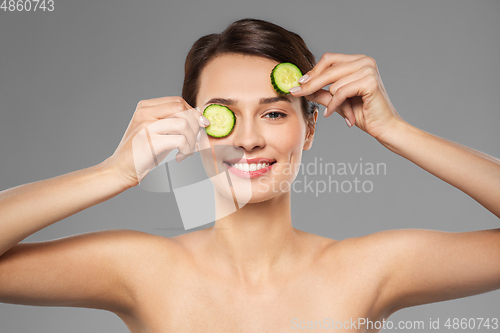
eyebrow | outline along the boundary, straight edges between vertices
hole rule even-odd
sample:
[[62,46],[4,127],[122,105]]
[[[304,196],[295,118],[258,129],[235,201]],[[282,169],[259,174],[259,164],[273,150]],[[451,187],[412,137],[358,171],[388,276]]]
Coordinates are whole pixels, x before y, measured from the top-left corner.
[[[292,103],[290,99],[285,96],[275,96],[277,97],[272,97],[264,98],[260,99],[259,103],[262,104],[269,104],[277,102],[284,101],[291,103]],[[212,98],[204,105],[213,104],[229,105],[233,105],[237,104],[237,101],[233,99],[219,98]]]

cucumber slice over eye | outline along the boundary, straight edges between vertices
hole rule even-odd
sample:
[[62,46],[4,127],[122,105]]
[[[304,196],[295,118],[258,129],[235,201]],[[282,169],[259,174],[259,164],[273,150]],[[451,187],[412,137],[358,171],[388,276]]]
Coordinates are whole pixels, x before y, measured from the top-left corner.
[[204,109],[203,115],[210,121],[210,125],[205,128],[206,133],[212,137],[221,138],[229,135],[232,131],[235,125],[236,118],[232,110],[231,111],[228,107],[216,104],[211,104]]
[[291,63],[280,63],[274,67],[270,75],[272,84],[275,90],[280,94],[285,95],[289,94],[289,89],[296,86],[301,85],[298,81],[302,76],[300,69],[295,65]]

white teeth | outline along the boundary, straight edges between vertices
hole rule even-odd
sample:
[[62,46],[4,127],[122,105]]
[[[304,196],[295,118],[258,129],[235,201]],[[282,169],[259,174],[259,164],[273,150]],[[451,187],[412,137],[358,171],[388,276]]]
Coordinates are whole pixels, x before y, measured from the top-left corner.
[[244,163],[239,163],[233,164],[229,163],[231,167],[233,167],[246,172],[259,170],[263,168],[267,167],[271,164],[267,163],[260,163],[256,164],[254,163],[250,164]]

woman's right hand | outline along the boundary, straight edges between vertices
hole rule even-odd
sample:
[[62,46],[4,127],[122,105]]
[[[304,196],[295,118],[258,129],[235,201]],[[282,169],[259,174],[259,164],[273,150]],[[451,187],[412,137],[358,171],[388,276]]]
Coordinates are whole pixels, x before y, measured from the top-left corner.
[[174,96],[143,100],[139,102],[129,125],[119,145],[111,157],[106,160],[107,165],[117,172],[118,176],[122,178],[128,187],[134,187],[175,148],[180,149],[176,156],[177,163],[197,151],[196,142],[198,141],[200,128],[208,126],[209,122],[198,109],[193,109],[182,97]]

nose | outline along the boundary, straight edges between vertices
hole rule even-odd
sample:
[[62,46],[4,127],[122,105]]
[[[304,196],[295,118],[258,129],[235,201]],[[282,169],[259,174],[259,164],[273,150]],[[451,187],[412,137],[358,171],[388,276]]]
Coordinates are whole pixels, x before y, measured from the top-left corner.
[[265,147],[265,139],[262,130],[256,122],[252,119],[244,119],[243,117],[239,117],[236,122],[235,127],[232,134],[233,136],[233,146],[240,147],[249,152],[256,150],[260,148],[261,149]]

